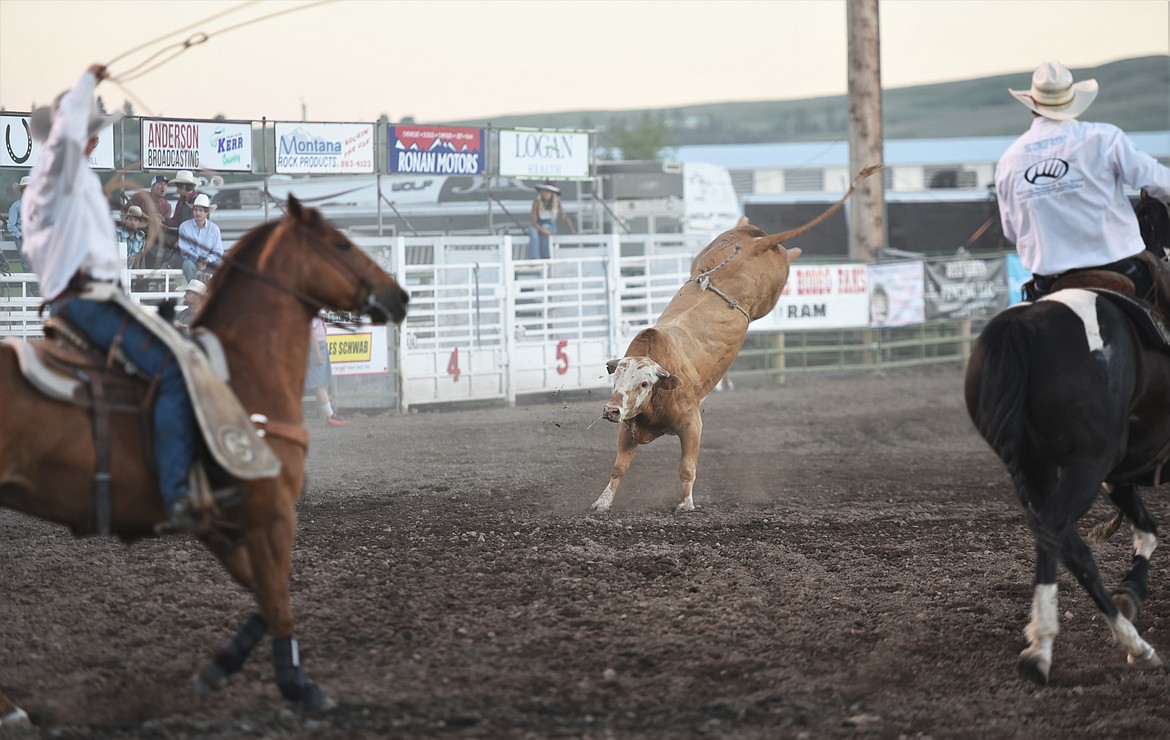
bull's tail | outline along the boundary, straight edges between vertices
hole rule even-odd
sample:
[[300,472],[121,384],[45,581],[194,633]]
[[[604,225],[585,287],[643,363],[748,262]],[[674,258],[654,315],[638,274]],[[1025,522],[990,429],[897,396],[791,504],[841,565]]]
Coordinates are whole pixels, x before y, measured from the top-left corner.
[[779,245],[797,236],[804,234],[822,223],[838,210],[865,178],[882,169],[882,165],[867,165],[857,175],[844,195],[824,212],[813,220],[803,225],[781,233],[767,236],[762,239],[766,246]]
[[1042,543],[1053,538],[1037,516],[1031,502],[1035,499],[1031,481],[1023,470],[1027,396],[1034,329],[1024,318],[1026,309],[1020,308],[1002,313],[993,319],[979,335],[968,369],[966,384],[968,412],[977,430],[1004,463],[1011,478],[1031,529]]

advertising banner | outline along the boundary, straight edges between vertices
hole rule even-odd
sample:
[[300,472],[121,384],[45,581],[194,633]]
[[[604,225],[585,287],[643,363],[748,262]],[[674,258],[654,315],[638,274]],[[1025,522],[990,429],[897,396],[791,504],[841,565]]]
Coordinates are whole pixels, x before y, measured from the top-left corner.
[[925,263],[925,285],[926,319],[959,319],[989,317],[1010,305],[1010,293],[1008,272],[1004,258],[950,260]]
[[868,325],[868,309],[867,270],[865,264],[839,264],[829,265],[791,266],[788,280],[775,309],[766,317],[752,323],[749,327],[754,330],[792,330],[864,327]]
[[1022,264],[1017,252],[1010,252],[1006,254],[1005,260],[1008,277],[1009,306],[1023,301],[1023,286],[1034,277]]
[[562,179],[585,178],[590,177],[590,166],[589,133],[549,130],[500,130],[498,142],[500,176],[527,179]]
[[190,121],[142,118],[141,123],[141,162],[143,171],[160,170],[204,170],[238,172],[252,172],[252,131],[250,122],[206,121]]
[[870,318],[870,326],[876,328],[905,326],[923,323],[925,313],[923,275],[924,270],[922,261],[913,261],[870,265],[868,269]]
[[[38,161],[40,150],[40,143],[33,140],[30,134],[29,124],[30,114],[17,114],[5,113],[0,115],[0,133],[3,137],[6,146],[0,152],[0,167],[24,168],[31,169]],[[89,166],[94,169],[114,169],[114,131],[112,126],[104,128],[99,134],[97,146],[89,158]]]
[[486,172],[485,139],[484,128],[459,128],[404,125],[390,125],[388,129],[388,173],[400,174],[478,175]]
[[355,375],[384,374],[389,372],[388,331],[387,326],[359,325],[338,326],[330,324],[327,328],[327,340],[331,367],[333,375]]
[[275,122],[276,148],[276,173],[303,174],[368,174],[374,172],[374,128],[372,124],[338,123]]

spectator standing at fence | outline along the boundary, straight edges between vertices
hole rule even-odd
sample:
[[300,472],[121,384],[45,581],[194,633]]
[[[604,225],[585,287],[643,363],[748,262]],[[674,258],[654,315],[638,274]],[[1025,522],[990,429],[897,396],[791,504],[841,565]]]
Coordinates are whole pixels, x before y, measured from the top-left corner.
[[1095,79],[1075,83],[1069,70],[1058,62],[1047,62],[1035,70],[1030,91],[1008,91],[1034,113],[1030,129],[1010,146],[996,166],[995,180],[1004,236],[1015,243],[1023,265],[1034,274],[1034,299],[1049,293],[1055,280],[1068,271],[1090,268],[1116,272],[1132,281],[1139,297],[1149,294],[1155,277],[1139,256],[1145,248],[1134,211],[1125,192],[1126,184],[1143,189],[1163,203],[1170,202],[1170,170],[1152,157],[1137,150],[1131,140],[1117,127],[1106,123],[1087,123],[1076,120],[1094,100],[1099,90]]
[[350,423],[338,417],[331,404],[328,392],[332,379],[326,328],[323,318],[319,314],[313,317],[310,332],[310,349],[304,390],[314,392],[322,419],[330,426],[344,426]]
[[202,308],[205,301],[207,289],[205,283],[197,279],[193,279],[188,282],[185,288],[184,297],[185,309],[176,315],[175,322],[184,335],[190,336],[190,323]]
[[116,241],[127,244],[127,266],[133,269],[144,267],[144,262],[146,255],[144,249],[146,244],[147,234],[143,227],[147,224],[147,218],[140,207],[133,205],[122,216],[122,224],[116,228]]
[[182,223],[179,228],[179,248],[182,255],[182,268],[184,276],[189,282],[201,274],[210,275],[219,265],[224,255],[221,233],[217,225],[210,220],[210,200],[206,194],[200,194],[194,200],[192,206],[192,218]]
[[537,186],[538,193],[532,204],[530,215],[530,224],[527,228],[529,239],[527,257],[531,259],[550,258],[550,237],[558,233],[557,228],[559,220],[563,219],[572,233],[576,233],[573,223],[564,211],[560,199],[560,190],[551,182],[547,181]]
[[139,207],[147,218],[145,225],[148,243],[152,245],[151,251],[154,255],[154,264],[143,264],[142,267],[160,267],[165,258],[163,248],[165,241],[165,224],[172,214],[172,207],[166,196],[168,185],[168,178],[163,174],[153,176],[149,190],[138,190],[130,198],[124,211],[133,206]]
[[177,228],[184,222],[193,217],[193,204],[199,194],[197,190],[198,182],[191,171],[183,170],[177,172],[175,177],[170,182],[176,189],[178,196],[173,213],[164,222],[168,227]]
[[[7,230],[13,237],[16,247],[17,255],[22,267],[22,272],[32,272],[31,267],[23,251],[23,195],[30,181],[29,176],[24,176],[13,186],[18,197],[11,205],[8,212]],[[7,264],[3,272],[7,272]]]
[[97,84],[108,76],[104,65],[93,64],[52,107],[35,109],[30,116],[31,135],[42,142],[38,161],[32,169],[25,202],[26,249],[52,316],[66,319],[104,353],[116,344],[128,360],[154,380],[155,400],[152,413],[157,480],[172,528],[191,531],[198,522],[189,493],[188,472],[195,458],[197,437],[195,416],[178,363],[168,349],[140,320],[136,311],[86,292],[91,285],[116,284],[124,268],[114,238],[114,226],[100,180],[87,161],[97,145],[99,132],[111,123],[110,117],[99,114],[93,97]]

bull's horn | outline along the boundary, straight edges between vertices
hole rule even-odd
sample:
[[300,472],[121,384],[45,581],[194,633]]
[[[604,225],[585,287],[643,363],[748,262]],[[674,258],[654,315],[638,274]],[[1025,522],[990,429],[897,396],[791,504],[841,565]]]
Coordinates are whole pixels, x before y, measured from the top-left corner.
[[803,234],[822,223],[838,210],[863,180],[882,168],[882,166],[877,164],[864,167],[853,180],[849,188],[841,198],[818,217],[804,225],[781,233],[761,237],[765,248],[770,248],[778,245],[792,238]]

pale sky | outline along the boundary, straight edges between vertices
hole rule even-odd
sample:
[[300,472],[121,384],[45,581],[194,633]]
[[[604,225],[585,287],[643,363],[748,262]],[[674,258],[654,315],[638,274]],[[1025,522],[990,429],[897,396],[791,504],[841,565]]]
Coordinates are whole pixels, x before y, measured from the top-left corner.
[[[302,120],[302,104],[308,120],[372,122],[385,112],[393,122],[410,115],[423,122],[582,109],[633,109],[747,100],[795,99],[846,93],[846,0],[524,0],[337,0],[316,6],[316,0],[243,2],[210,0],[0,0],[0,107],[18,112],[51,100],[93,62],[109,63],[137,46],[167,36],[143,50],[109,65],[114,78],[156,53],[160,61],[176,50],[169,46],[204,31],[211,37],[124,87],[106,81],[98,90],[111,110],[129,98],[138,114],[182,118]],[[882,83],[887,88],[1021,72],[1018,87],[1027,87],[1032,68],[1053,58],[1070,67],[1094,66],[1122,58],[1170,53],[1170,3],[1165,0],[880,0]],[[298,6],[304,9],[233,30],[227,27]]]

